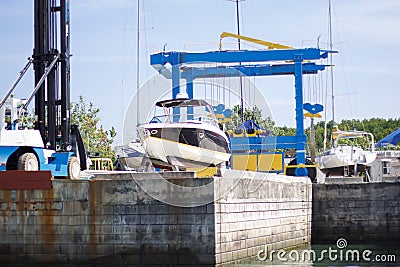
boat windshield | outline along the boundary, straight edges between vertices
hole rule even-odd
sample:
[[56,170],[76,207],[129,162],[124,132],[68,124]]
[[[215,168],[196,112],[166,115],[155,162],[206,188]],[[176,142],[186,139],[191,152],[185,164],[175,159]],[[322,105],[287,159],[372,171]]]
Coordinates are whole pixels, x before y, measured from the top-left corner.
[[158,115],[154,116],[150,123],[201,123],[203,122],[211,124],[215,126],[219,126],[217,120],[211,106],[207,105],[203,105],[199,106],[191,106],[169,107],[163,107],[164,115]]

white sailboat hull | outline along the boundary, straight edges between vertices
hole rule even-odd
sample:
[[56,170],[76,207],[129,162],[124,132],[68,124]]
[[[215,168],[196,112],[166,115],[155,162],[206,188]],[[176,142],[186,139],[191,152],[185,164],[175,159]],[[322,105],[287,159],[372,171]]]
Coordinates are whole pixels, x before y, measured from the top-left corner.
[[115,147],[114,150],[119,159],[120,162],[125,170],[143,170],[145,166],[143,164],[145,156],[145,152],[141,143],[139,142],[132,142],[127,145]]
[[321,156],[316,159],[319,168],[324,174],[331,175],[343,175],[342,173],[345,167],[354,168],[356,164],[358,169],[366,166],[370,166],[376,158],[376,153],[364,150],[358,147],[349,146],[345,145],[346,146],[339,146],[331,149],[327,151]]

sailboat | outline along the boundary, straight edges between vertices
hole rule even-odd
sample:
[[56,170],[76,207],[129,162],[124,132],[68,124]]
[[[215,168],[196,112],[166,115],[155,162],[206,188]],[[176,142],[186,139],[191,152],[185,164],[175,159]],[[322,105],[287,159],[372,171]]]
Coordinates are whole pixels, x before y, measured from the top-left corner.
[[[367,172],[372,163],[376,158],[374,138],[372,134],[367,132],[354,130],[352,131],[340,131],[337,126],[333,126],[331,140],[332,140],[330,149],[326,150],[326,145],[327,139],[326,135],[327,131],[327,127],[326,112],[325,115],[324,144],[324,153],[316,158],[316,162],[320,171],[326,175],[326,177],[333,176],[346,176],[357,175],[362,172]],[[365,150],[359,146],[344,144],[339,141],[347,139],[355,140],[361,138],[366,139],[368,144],[368,150]],[[332,50],[331,2],[329,0],[329,40],[330,50]],[[332,120],[334,123],[334,95],[333,74],[333,70],[331,67],[332,108]],[[332,54],[331,57],[331,66],[333,66],[332,59]]]
[[[340,131],[336,125],[333,130],[332,137],[333,143],[332,147],[316,159],[320,171],[326,175],[326,177],[333,176],[347,176],[356,175],[359,173],[366,172],[375,160],[377,155],[374,150],[375,144],[373,135],[370,133],[362,131]],[[346,144],[341,143],[341,140],[354,140],[357,139],[363,139],[367,140],[368,146],[368,150],[365,150],[359,146]]]
[[146,168],[146,155],[141,143],[135,140],[136,141],[132,141],[127,145],[115,146],[114,150],[117,156],[121,169],[126,170],[144,171]]
[[137,130],[139,138],[147,155],[152,162],[154,167],[165,168],[169,168],[175,170],[184,170],[188,168],[193,168],[215,166],[229,160],[230,155],[229,141],[227,135],[218,127],[218,122],[211,106],[205,100],[191,99],[185,97],[176,99],[166,100],[156,102],[156,107],[163,109],[164,115],[153,117],[149,123],[139,125]]
[[[127,144],[114,147],[114,150],[118,159],[118,164],[122,170],[141,171],[148,170],[148,158],[147,158],[143,147],[141,143],[138,139],[134,139],[136,140],[132,140]],[[139,124],[139,111],[140,113],[139,104],[140,100],[139,96],[140,82],[140,59],[139,61],[140,53],[140,0],[137,0],[137,27],[136,31],[137,35],[136,58],[136,93],[137,101],[136,120]]]

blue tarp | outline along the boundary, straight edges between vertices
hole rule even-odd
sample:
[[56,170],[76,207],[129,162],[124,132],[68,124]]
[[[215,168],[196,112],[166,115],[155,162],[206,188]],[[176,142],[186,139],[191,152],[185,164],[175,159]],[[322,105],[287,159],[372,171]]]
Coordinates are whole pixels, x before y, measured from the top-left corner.
[[261,136],[267,136],[271,133],[270,132],[269,130],[266,130],[260,126],[255,122],[252,120],[248,120],[240,125],[237,129],[242,129],[246,132],[249,133],[248,130],[251,129],[258,130],[262,130]]
[[264,128],[260,127],[257,123],[252,120],[249,120],[244,122],[237,128],[240,129],[247,130],[247,129],[264,130]]
[[376,141],[375,147],[377,148],[389,145],[389,144],[396,145],[399,143],[400,139],[400,128],[385,137],[377,142]]

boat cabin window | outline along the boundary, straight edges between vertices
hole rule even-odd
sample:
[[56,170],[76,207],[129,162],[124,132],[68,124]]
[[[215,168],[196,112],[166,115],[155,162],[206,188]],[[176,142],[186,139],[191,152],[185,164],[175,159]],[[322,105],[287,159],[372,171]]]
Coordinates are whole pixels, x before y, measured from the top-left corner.
[[383,174],[390,174],[390,166],[389,162],[385,161],[382,161],[382,166]]
[[155,113],[158,114],[151,119],[150,123],[171,123],[176,122],[183,123],[187,122],[188,123],[199,123],[204,122],[218,126],[217,120],[210,106],[184,106],[180,107],[173,107],[169,108],[163,107],[163,116],[159,112]]

